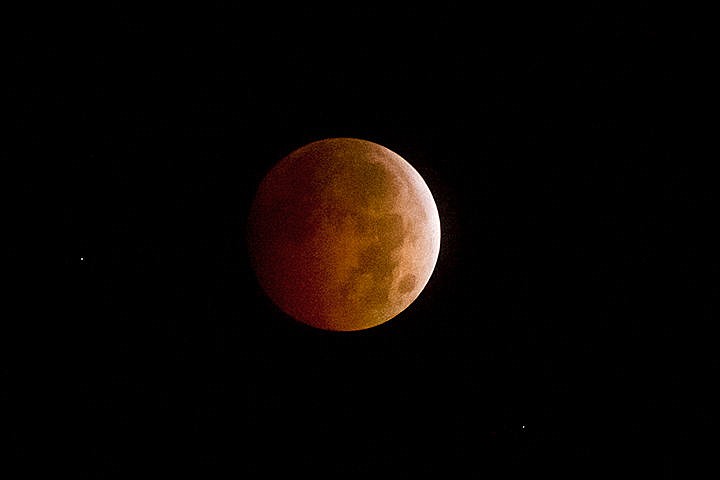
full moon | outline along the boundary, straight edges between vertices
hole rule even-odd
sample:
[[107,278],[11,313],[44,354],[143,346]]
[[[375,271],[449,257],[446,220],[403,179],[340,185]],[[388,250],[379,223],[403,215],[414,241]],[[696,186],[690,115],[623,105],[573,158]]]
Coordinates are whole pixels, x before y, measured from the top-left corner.
[[273,167],[261,182],[250,210],[248,225],[248,246],[252,264],[262,289],[279,308],[295,319],[313,327],[335,331],[351,331],[367,329],[388,321],[407,308],[419,295],[426,285],[436,265],[440,246],[440,222],[437,208],[430,190],[418,172],[398,154],[376,143],[352,138],[332,138],[311,143],[292,152]]

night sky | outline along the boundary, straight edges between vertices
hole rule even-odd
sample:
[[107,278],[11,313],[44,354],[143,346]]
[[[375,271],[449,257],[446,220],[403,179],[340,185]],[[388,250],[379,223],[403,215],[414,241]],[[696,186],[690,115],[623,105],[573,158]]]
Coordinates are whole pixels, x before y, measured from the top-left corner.
[[[573,8],[439,4],[394,10],[362,4],[320,8],[213,1],[154,10],[113,1],[85,9],[19,13],[8,58],[11,135],[5,145],[11,196],[9,222],[17,222],[23,241],[8,250],[13,284],[6,293],[22,307],[2,320],[4,415],[12,446],[6,453],[28,472],[47,467],[80,478],[285,478],[310,474],[317,478],[521,478],[525,476],[695,478],[716,451],[718,282],[716,180],[705,140],[709,59],[702,50],[704,30],[696,22],[703,14],[581,2]],[[263,295],[252,272],[244,242],[247,215],[256,187],[270,167],[291,151],[314,140],[339,136],[369,139],[398,153],[420,172],[436,199],[443,228],[438,265],[424,292],[406,311],[382,326],[352,334],[314,330],[285,316]]]

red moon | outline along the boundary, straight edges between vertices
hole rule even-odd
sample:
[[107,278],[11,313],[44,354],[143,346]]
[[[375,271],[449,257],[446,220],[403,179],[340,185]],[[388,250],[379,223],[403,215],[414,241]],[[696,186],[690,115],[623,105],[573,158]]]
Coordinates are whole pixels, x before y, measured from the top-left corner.
[[260,286],[279,308],[297,320],[313,327],[335,331],[351,331],[367,329],[386,322],[407,308],[421,294],[435,267],[440,249],[440,222],[437,208],[429,188],[416,170],[398,154],[376,143],[352,138],[332,138],[311,143],[292,152],[273,167],[262,181],[251,206],[248,224],[248,249]]

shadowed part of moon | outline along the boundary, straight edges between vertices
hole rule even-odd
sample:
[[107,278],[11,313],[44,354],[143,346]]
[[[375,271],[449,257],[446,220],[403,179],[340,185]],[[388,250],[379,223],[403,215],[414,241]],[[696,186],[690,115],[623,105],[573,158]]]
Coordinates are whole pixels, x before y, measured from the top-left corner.
[[439,248],[439,220],[432,196],[417,172],[399,156],[379,145],[357,139],[330,139],[310,144],[293,152],[271,170],[261,184],[252,207],[249,222],[249,248],[260,284],[277,305],[296,319],[316,327],[334,330],[354,330],[368,328],[388,320],[407,307],[423,289],[433,270]]

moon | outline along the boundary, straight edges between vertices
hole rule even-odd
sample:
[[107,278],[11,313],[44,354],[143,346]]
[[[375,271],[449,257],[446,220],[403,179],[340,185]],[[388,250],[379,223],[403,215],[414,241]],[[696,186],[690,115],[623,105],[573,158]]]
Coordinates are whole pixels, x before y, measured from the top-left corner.
[[334,331],[353,331],[366,329],[385,323],[407,308],[420,294],[431,277],[437,261],[440,247],[440,219],[432,194],[419,173],[399,155],[375,142],[352,138],[331,138],[310,143],[292,152],[275,165],[261,182],[251,206],[248,222],[248,247],[252,264],[261,288],[280,309],[298,321],[316,328]]

